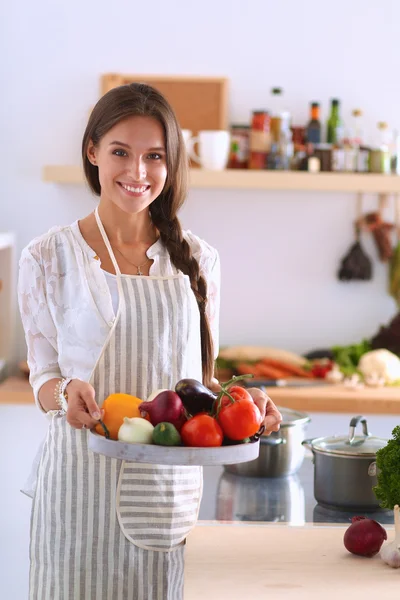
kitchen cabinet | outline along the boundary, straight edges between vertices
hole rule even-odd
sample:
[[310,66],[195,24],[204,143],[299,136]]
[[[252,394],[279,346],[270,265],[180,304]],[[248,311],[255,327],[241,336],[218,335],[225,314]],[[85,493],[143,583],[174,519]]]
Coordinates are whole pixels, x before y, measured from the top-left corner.
[[13,358],[12,351],[13,347],[14,337],[16,307],[15,280],[15,235],[10,232],[0,233],[0,380],[5,372],[7,365]]

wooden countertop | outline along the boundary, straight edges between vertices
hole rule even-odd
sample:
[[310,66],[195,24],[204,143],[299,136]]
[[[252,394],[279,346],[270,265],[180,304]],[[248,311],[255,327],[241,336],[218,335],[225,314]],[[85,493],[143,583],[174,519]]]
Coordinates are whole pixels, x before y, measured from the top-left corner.
[[[190,534],[187,541],[185,567],[185,600],[247,600],[254,598],[277,600],[330,600],[345,597],[354,600],[364,600],[368,598],[399,598],[400,572],[387,566],[378,555],[372,558],[358,557],[347,552],[343,545],[343,536],[347,526],[327,525],[296,527],[279,524],[226,525],[200,524]],[[389,541],[394,540],[394,528],[386,527]]]
[[[360,414],[400,414],[400,387],[370,388],[365,387],[361,390],[349,390],[340,384],[330,386],[306,387],[276,387],[266,388],[267,392],[276,404],[296,410],[308,412],[322,412]],[[0,383],[0,404],[30,404],[34,402],[33,392],[27,378],[21,377],[11,377]]]
[[348,413],[357,414],[400,414],[400,386],[376,388],[366,387],[357,390],[347,389],[341,384],[331,385],[293,387],[270,387],[265,390],[276,404],[296,410],[311,412]]
[[34,397],[33,392],[28,380],[22,377],[9,377],[0,384],[0,405],[9,404],[15,404],[19,405],[24,404],[34,404]]

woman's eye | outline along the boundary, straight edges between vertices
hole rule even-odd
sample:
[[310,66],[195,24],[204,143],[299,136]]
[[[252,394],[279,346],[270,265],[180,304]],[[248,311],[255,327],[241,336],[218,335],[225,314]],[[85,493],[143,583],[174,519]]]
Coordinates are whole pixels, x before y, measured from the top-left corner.
[[113,151],[113,154],[120,157],[126,157],[127,155],[126,151],[125,151],[121,149],[117,149]]
[[164,157],[161,154],[157,153],[152,153],[147,156],[152,160],[160,160]]

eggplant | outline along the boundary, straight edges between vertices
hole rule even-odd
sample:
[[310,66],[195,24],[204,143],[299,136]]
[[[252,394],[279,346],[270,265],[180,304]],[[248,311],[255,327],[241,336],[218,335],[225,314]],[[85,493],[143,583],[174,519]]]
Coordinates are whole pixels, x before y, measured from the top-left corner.
[[193,415],[203,412],[209,413],[212,410],[213,404],[218,395],[210,390],[200,382],[194,379],[188,379],[183,379],[178,382],[175,387],[175,391],[180,397],[187,412]]

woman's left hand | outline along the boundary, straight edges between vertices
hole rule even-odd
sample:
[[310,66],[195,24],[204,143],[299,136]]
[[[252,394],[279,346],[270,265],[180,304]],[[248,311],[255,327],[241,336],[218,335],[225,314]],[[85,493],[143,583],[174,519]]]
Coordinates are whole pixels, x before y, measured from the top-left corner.
[[269,435],[273,432],[279,431],[282,420],[282,416],[269,396],[263,392],[258,388],[247,388],[247,390],[252,397],[254,402],[259,409],[264,419],[263,424],[265,427],[265,431],[263,435]]

